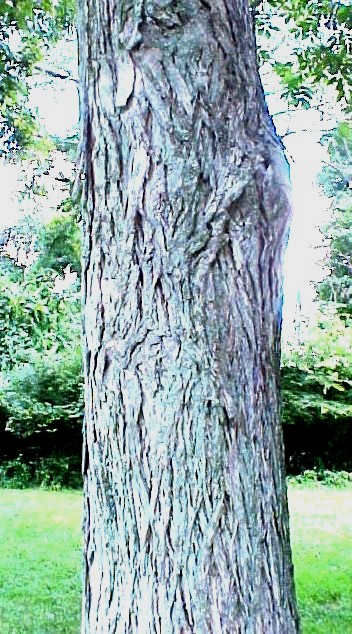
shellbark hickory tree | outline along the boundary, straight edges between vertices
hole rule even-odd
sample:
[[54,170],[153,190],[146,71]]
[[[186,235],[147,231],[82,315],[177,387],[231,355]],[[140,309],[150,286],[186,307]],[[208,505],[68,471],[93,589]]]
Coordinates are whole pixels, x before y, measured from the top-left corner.
[[84,260],[83,264],[86,401],[84,440],[85,536],[85,583],[82,632],[87,633],[179,634],[188,633],[292,634],[299,630],[293,582],[279,407],[278,370],[282,261],[291,211],[287,164],[266,107],[257,67],[253,21],[247,0],[80,0],[80,61],[84,164]]

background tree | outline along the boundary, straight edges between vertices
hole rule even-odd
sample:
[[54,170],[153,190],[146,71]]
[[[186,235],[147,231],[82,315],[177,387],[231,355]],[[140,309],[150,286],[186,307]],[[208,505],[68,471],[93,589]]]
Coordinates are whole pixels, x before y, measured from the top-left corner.
[[[260,56],[263,61],[268,62],[281,79],[283,90],[282,95],[291,106],[308,108],[313,104],[317,89],[332,85],[341,107],[350,112],[352,105],[351,78],[352,54],[352,14],[349,0],[336,1],[332,0],[270,0],[258,1],[254,0],[253,5],[256,12],[256,19],[260,45]],[[283,46],[282,37],[283,28],[285,32],[285,41]]]
[[[70,485],[81,486],[80,468],[81,462],[81,433],[83,402],[81,358],[81,305],[78,284],[62,276],[63,265],[79,266],[79,229],[70,212],[62,212],[44,227],[36,218],[25,221],[3,234],[6,239],[0,257],[0,343],[1,349],[0,386],[0,481],[7,486],[46,485],[65,486]],[[64,232],[66,240],[63,251],[58,248]]]
[[350,448],[352,440],[352,375],[351,371],[352,329],[348,318],[341,319],[333,302],[320,306],[315,316],[311,317],[309,325],[304,334],[303,340],[286,343],[283,352],[281,375],[281,380],[283,403],[282,413],[287,465],[289,473],[299,473],[307,469],[314,469],[321,473],[327,469],[351,471],[352,465]]
[[198,0],[138,3],[88,0],[80,5],[80,40],[85,159],[84,257],[86,410],[85,437],[85,553],[86,567],[83,631],[92,632],[298,632],[290,550],[278,389],[282,253],[286,240],[290,209],[287,165],[264,102],[257,66],[252,18],[247,1],[205,3]]
[[340,314],[345,313],[351,315],[352,309],[352,126],[350,122],[346,121],[340,123],[336,130],[325,139],[329,141],[329,151],[330,163],[324,167],[320,176],[320,182],[326,195],[330,197],[332,201],[330,212],[331,216],[329,222],[321,229],[329,245],[329,252],[327,260],[327,264],[330,270],[329,274],[323,282],[318,287],[319,295],[323,301],[334,302],[339,305]]
[[[74,23],[76,4],[74,0],[19,0],[15,2],[0,2],[0,63],[1,85],[0,98],[1,154],[18,165],[18,206],[22,213],[22,219],[18,220],[1,235],[0,267],[1,271],[1,301],[0,312],[2,355],[0,378],[0,392],[1,480],[6,486],[31,484],[80,485],[81,422],[82,418],[82,378],[80,354],[80,303],[78,283],[71,283],[80,274],[80,234],[73,202],[67,199],[73,160],[77,141],[73,135],[69,138],[48,137],[40,127],[39,117],[28,109],[28,98],[38,72],[51,78],[62,75],[53,72],[50,54],[59,39],[70,34]],[[10,223],[9,214],[5,214],[4,221]],[[39,64],[46,59],[45,69]],[[71,273],[67,267],[73,268],[76,273]]]
[[27,79],[32,75],[36,64],[41,60],[46,47],[60,37],[64,29],[68,28],[73,24],[76,5],[75,0],[17,0],[13,2],[5,0],[1,0],[0,5],[0,76],[1,80],[0,99],[0,153],[7,153],[13,149],[26,147],[35,141],[34,136],[37,130],[35,116],[27,107],[28,87]]

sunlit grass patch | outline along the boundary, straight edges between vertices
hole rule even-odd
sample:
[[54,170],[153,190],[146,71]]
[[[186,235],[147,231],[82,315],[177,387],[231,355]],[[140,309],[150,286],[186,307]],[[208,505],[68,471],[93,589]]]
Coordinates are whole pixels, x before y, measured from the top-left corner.
[[296,585],[304,634],[345,634],[352,631],[352,487],[348,486],[342,490],[319,485],[315,485],[307,488],[290,488],[291,537],[294,557]]
[[0,490],[0,634],[75,634],[79,632],[81,579],[81,513],[82,501],[80,492],[53,492],[38,490]]

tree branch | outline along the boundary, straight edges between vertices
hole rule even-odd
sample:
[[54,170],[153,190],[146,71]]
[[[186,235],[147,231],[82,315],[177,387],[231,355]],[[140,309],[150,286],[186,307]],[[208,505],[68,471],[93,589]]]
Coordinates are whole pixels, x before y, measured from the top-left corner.
[[48,68],[45,68],[40,65],[36,65],[35,68],[42,73],[43,73],[51,77],[60,79],[73,81],[74,83],[78,84],[78,79],[72,76],[70,72],[64,71],[60,72],[58,71],[54,71]]

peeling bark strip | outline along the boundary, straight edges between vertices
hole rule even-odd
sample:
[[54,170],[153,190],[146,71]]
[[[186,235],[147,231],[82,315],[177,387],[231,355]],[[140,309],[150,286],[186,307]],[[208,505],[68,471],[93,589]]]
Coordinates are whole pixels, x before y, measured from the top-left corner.
[[281,264],[290,212],[287,166],[266,109],[257,69],[252,21],[247,0],[80,0],[80,55],[86,175],[86,198],[84,219],[85,365],[86,372],[85,473],[85,591],[82,633],[180,634],[185,633],[291,634],[299,631],[293,584],[278,398],[278,368],[281,291]]

